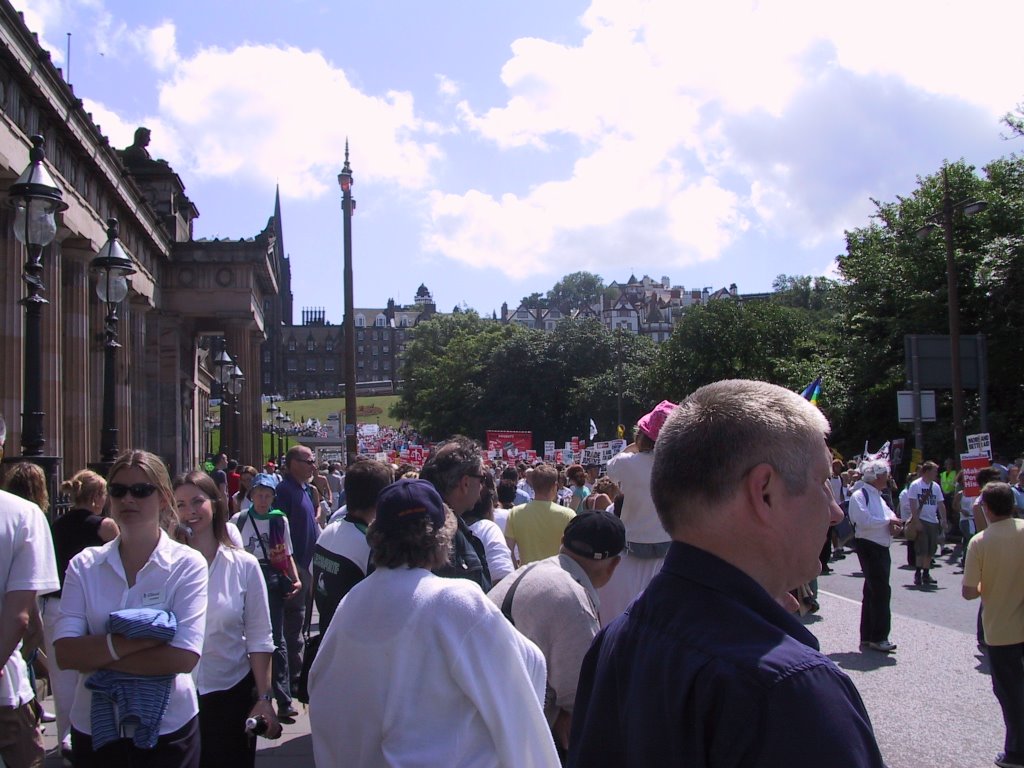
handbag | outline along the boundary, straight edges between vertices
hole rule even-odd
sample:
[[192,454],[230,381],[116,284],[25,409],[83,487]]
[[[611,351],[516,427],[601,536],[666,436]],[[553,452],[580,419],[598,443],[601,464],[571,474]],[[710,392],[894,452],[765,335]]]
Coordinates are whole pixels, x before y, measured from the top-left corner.
[[845,546],[854,536],[854,527],[848,515],[844,515],[843,519],[838,522],[834,527],[836,542],[839,547]]
[[919,519],[916,520],[912,518],[905,523],[903,531],[904,537],[907,541],[915,541],[918,535],[921,531],[923,527]]
[[256,538],[264,555],[264,559],[258,562],[269,593],[277,593],[283,595],[291,591],[292,583],[288,577],[272,564],[267,550],[259,531],[251,519],[251,515],[246,515],[246,519],[252,522]]

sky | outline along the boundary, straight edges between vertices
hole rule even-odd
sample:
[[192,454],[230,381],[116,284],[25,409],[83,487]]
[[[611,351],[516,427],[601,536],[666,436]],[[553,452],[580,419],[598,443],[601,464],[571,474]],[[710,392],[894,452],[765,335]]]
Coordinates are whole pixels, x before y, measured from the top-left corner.
[[999,118],[1024,100],[1023,4],[1017,0],[978,0],[968,5],[940,0],[715,0],[367,0],[357,3],[334,0],[13,0],[113,146],[128,147],[139,124],[152,129],[151,155],[169,160],[200,212],[195,237],[248,238],[264,230],[280,186],[285,249],[291,260],[296,323],[303,307],[323,307],[329,322],[343,321],[342,222],[338,177],[348,140],[357,208],[353,223],[354,295],[358,308],[411,303],[419,284],[426,283],[443,313],[458,305],[489,314],[578,270],[595,272],[608,282],[646,275],[696,290],[737,284],[740,293],[768,291],[778,274],[831,276],[847,230],[869,224],[873,203],[913,192],[917,179],[961,158],[978,166],[1021,149],[1021,140],[1007,140]]

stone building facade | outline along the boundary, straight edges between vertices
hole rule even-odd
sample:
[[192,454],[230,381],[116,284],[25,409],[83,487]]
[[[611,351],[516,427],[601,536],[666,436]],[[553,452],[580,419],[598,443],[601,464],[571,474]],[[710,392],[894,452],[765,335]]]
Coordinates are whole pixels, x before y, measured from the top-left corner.
[[[278,342],[270,338],[263,346],[264,379],[263,394],[282,394],[287,400],[296,399],[339,396],[343,394],[345,377],[344,326],[327,323],[325,310],[321,308],[304,308],[299,325],[282,325]],[[394,392],[400,384],[402,360],[412,329],[419,323],[437,314],[433,298],[426,286],[421,284],[411,305],[399,306],[391,298],[384,307],[354,309],[356,382],[360,392]],[[269,366],[274,359],[280,361],[279,369],[272,370]]]
[[[105,307],[97,297],[89,263],[106,240],[106,219],[118,218],[122,245],[135,264],[128,297],[121,305],[116,370],[117,421],[120,448],[143,448],[161,455],[173,472],[197,467],[204,452],[204,422],[214,385],[210,353],[212,338],[221,337],[252,383],[242,389],[239,406],[242,415],[230,452],[256,464],[262,457],[259,396],[260,347],[277,318],[265,316],[290,306],[290,272],[283,250],[279,204],[263,233],[235,241],[193,241],[191,225],[200,212],[187,196],[183,182],[166,162],[151,159],[142,141],[123,151],[112,147],[8,0],[0,0],[0,195],[7,197],[9,186],[29,163],[30,135],[43,136],[48,168],[69,207],[58,218],[57,238],[42,252],[47,303],[42,312],[42,390],[45,454],[59,458],[58,479],[99,460],[102,398]],[[0,413],[7,424],[6,459],[19,455],[23,394],[24,344],[23,286],[20,277],[26,254],[12,233],[12,211],[0,205]]]

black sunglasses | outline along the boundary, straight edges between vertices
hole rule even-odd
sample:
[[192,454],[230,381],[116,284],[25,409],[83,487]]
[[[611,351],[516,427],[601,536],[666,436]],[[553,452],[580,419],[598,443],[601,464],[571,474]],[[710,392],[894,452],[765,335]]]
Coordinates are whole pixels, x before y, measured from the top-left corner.
[[157,486],[149,483],[138,483],[131,485],[126,485],[118,483],[110,483],[108,486],[109,495],[113,498],[120,499],[130,493],[135,499],[142,499],[147,498],[158,490]]

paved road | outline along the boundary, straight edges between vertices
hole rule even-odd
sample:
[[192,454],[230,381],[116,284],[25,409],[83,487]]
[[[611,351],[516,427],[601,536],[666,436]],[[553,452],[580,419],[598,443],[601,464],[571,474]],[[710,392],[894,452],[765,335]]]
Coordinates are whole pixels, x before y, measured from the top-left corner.
[[[820,578],[820,612],[804,619],[820,641],[822,650],[848,673],[856,683],[868,709],[884,756],[890,768],[972,768],[992,765],[994,755],[1002,749],[1003,731],[1000,711],[993,696],[985,658],[977,651],[975,630],[977,604],[961,600],[955,561],[942,557],[942,567],[933,572],[939,583],[935,589],[924,590],[912,587],[913,572],[894,567],[892,574],[893,596],[893,639],[900,647],[892,656],[857,650],[861,583],[856,555],[851,555],[832,564],[835,573]],[[284,739],[274,743],[260,739],[257,768],[314,768],[307,716],[303,712],[293,725],[286,726]],[[906,563],[903,549],[893,546],[894,566]],[[49,758],[46,768],[60,768],[60,758]],[[47,746],[53,747],[55,740],[50,735]]]

